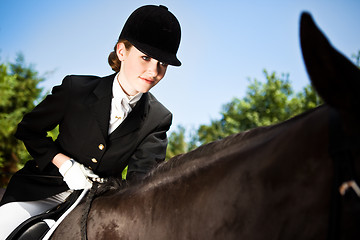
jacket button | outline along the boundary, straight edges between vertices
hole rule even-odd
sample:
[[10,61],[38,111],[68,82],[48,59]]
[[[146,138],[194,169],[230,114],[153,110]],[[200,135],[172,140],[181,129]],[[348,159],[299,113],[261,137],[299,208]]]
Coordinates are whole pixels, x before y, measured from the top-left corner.
[[92,158],[91,160],[93,163],[97,163],[98,162],[96,158]]
[[102,150],[106,147],[102,144],[99,144],[98,148],[101,150]]

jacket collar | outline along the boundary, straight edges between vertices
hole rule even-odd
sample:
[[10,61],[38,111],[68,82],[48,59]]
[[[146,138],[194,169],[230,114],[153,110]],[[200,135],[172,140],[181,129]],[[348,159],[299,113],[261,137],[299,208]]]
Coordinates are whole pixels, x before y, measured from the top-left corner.
[[[104,77],[99,80],[99,83],[93,92],[96,98],[90,105],[90,109],[91,109],[97,121],[104,138],[107,139],[108,135],[108,130],[109,126],[111,105],[112,95],[112,88],[114,80],[116,73],[111,75]],[[120,126],[116,129],[110,134],[111,138],[115,138],[123,136],[133,131],[134,131],[142,125],[142,121],[146,118],[149,108],[149,104],[148,93],[144,93],[141,98],[136,105],[129,115]]]
[[104,98],[112,97],[112,88],[114,79],[116,75],[116,73],[113,74],[102,78],[100,78],[99,83],[95,89],[94,88],[94,93],[99,100],[103,99]]
[[113,80],[116,74],[113,74],[99,79],[99,82],[96,87],[93,91],[93,97],[89,97],[88,101],[90,110],[93,114],[97,121],[100,129],[104,138],[107,140],[110,117],[111,102],[112,94],[112,88]]

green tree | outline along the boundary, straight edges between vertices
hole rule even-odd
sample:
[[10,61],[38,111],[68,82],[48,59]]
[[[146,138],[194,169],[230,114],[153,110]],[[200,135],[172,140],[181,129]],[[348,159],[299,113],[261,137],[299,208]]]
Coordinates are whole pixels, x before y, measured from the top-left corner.
[[355,60],[355,65],[359,67],[360,69],[360,49],[357,54],[352,54],[352,58]]
[[177,131],[175,131],[171,132],[169,137],[168,140],[169,142],[167,148],[166,155],[166,159],[169,159],[177,155],[188,151],[188,145],[185,139],[185,128],[182,126],[177,126]]
[[302,91],[296,94],[294,93],[287,75],[284,74],[279,78],[274,71],[271,75],[264,69],[264,73],[266,81],[263,83],[255,79],[249,84],[245,97],[241,99],[237,98],[233,98],[229,103],[223,105],[220,120],[212,120],[209,125],[201,125],[190,138],[190,142],[187,143],[185,137],[185,128],[180,126],[177,131],[173,131],[169,137],[169,143],[167,151],[167,159],[179,154],[184,153],[206,143],[221,139],[232,134],[261,126],[265,126],[281,122],[286,120],[305,111],[313,108],[321,104],[321,100],[314,90],[310,85],[304,87]]
[[28,67],[25,63],[23,55],[19,54],[18,55],[14,63],[0,63],[0,94],[1,98],[0,105],[0,173],[0,186],[5,186],[10,178],[10,174],[18,170],[29,158],[29,156],[22,142],[16,139],[14,135],[17,125],[21,120],[24,114],[34,108],[34,103],[40,99],[42,90],[38,85],[43,80],[30,64]]
[[270,125],[284,121],[300,113],[315,107],[322,102],[311,86],[306,86],[301,93],[294,94],[287,74],[279,77],[274,72],[270,74],[264,69],[264,73],[266,80],[265,84],[255,79],[251,82],[243,99],[235,98],[230,102],[224,105],[221,112],[222,118],[219,120],[213,120],[209,126],[201,125],[198,131],[198,142],[202,144],[223,138],[229,135],[257,127]]

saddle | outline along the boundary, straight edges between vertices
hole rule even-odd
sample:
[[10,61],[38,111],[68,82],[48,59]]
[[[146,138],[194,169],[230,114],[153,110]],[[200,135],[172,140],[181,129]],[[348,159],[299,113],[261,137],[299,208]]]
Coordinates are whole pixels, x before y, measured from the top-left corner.
[[5,240],[27,240],[42,239],[50,229],[70,207],[74,204],[81,194],[83,192],[80,190],[75,190],[65,201],[65,202],[57,206],[42,214],[32,217],[25,221],[16,228]]

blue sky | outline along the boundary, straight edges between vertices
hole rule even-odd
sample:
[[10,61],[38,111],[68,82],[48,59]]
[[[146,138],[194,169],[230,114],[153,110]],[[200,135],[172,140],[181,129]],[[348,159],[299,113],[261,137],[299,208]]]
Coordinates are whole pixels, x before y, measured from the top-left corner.
[[263,69],[279,74],[288,73],[295,91],[299,91],[309,82],[300,52],[299,35],[299,20],[301,12],[305,10],[311,13],[316,22],[337,49],[349,58],[360,50],[360,0],[280,0],[264,1],[226,0],[218,1],[176,0],[153,1],[133,0],[129,1],[111,0],[52,0],[0,0],[0,62],[15,60],[16,53],[22,52],[27,63],[32,63],[41,75],[50,72],[42,86],[49,91],[53,86],[60,84],[64,76],[71,74],[80,74],[104,76],[113,73],[107,62],[107,56],[112,49],[127,18],[137,7],[148,4],[165,5],[179,18],[182,29],[182,37],[178,57],[184,64],[180,67],[170,67],[165,77],[151,92],[166,106],[173,112],[174,116],[172,131],[178,125],[182,125],[189,129],[196,128],[201,124],[209,124],[211,119],[218,119],[221,106],[235,97],[243,98],[250,79],[264,80]]

